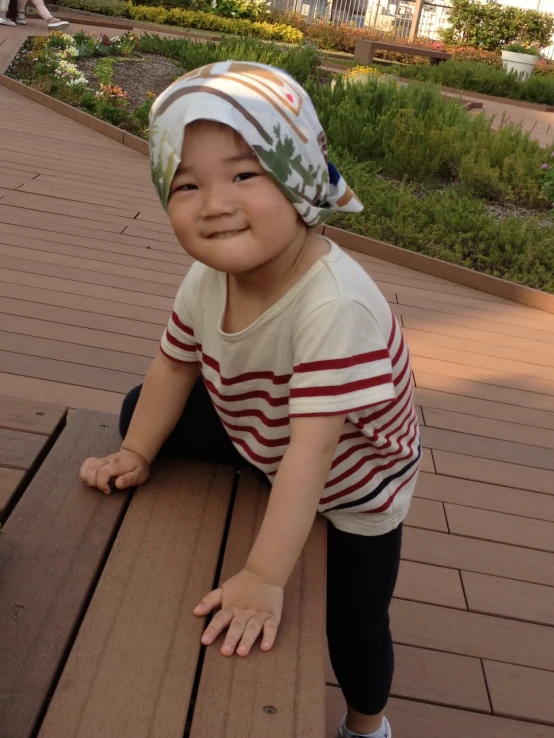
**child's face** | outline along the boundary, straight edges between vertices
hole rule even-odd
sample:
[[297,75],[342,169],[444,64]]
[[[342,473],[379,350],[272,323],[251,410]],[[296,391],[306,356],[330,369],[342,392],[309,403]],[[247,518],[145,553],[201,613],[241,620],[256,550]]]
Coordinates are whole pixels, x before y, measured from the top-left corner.
[[187,127],[180,164],[172,183],[168,207],[170,221],[183,248],[196,259],[219,271],[234,274],[243,274],[271,261],[280,255],[306,227],[299,217],[296,210],[264,171],[252,151],[231,128],[217,123],[203,121]]

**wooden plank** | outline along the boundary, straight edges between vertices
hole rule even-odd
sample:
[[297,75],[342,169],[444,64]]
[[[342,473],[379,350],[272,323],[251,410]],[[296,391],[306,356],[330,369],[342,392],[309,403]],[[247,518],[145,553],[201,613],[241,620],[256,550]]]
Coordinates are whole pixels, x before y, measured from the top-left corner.
[[483,418],[464,413],[426,408],[425,413],[426,425],[435,428],[439,428],[479,436],[520,443],[524,441],[526,445],[538,446],[554,450],[554,431],[516,423]]
[[41,452],[49,437],[40,434],[11,430],[0,428],[0,466],[16,469],[25,470],[31,467],[36,458]]
[[0,322],[7,331],[79,344],[112,350],[118,350],[142,356],[153,357],[158,349],[159,341],[105,331],[68,325],[61,323],[12,315],[0,314]]
[[406,337],[409,343],[412,356],[423,357],[429,359],[464,365],[478,369],[498,371],[506,374],[521,375],[530,378],[548,382],[553,385],[551,380],[554,368],[554,358],[546,365],[505,358],[463,350],[461,346],[456,349],[446,347],[442,344],[427,342],[413,336],[417,331],[408,331]]
[[201,647],[200,638],[205,623],[192,615],[193,608],[213,585],[235,474],[232,468],[199,463],[162,460],[157,465],[149,481],[135,492],[38,735],[42,738],[80,738],[106,735],[121,738],[182,738]]
[[[394,732],[394,736],[414,738],[438,738],[443,735],[452,738],[464,738],[482,736],[491,738],[552,738],[552,727],[487,715],[414,701],[392,698],[387,708],[387,714]],[[329,685],[326,692],[327,716],[326,738],[336,738],[337,730],[345,710],[344,698],[338,688]]]
[[0,189],[0,193],[3,197],[2,205],[10,206],[39,212],[56,213],[65,217],[70,209],[71,217],[80,218],[84,220],[99,220],[124,227],[128,219],[137,217],[138,210],[133,210],[104,205],[79,202],[75,201],[69,209],[66,201],[52,195],[47,196],[18,191],[4,190]]
[[153,229],[153,224],[149,224],[149,229],[142,227],[141,228],[139,223],[137,226],[129,225],[124,229],[123,234],[127,236],[142,239],[146,239],[149,241],[155,241],[157,240],[172,244],[178,245],[178,241],[173,231],[169,232],[169,230],[161,230],[163,226],[157,226],[158,230]]
[[411,600],[461,609],[467,609],[459,573],[457,570],[402,560],[395,590],[395,598]]
[[448,341],[455,339],[476,343],[486,348],[482,349],[488,352],[505,349],[512,350],[521,350],[521,356],[528,360],[532,359],[537,363],[543,363],[540,357],[545,356],[544,361],[549,361],[554,354],[554,349],[551,345],[535,340],[491,332],[486,330],[480,330],[478,326],[469,326],[462,324],[450,324],[433,320],[426,320],[422,318],[403,315],[402,321],[405,328],[425,332],[427,339],[432,341],[431,336],[436,335],[438,341],[441,337]]
[[102,331],[147,339],[159,340],[167,323],[167,315],[162,323],[145,322],[133,319],[123,318],[95,313],[90,313],[84,310],[55,306],[0,296],[0,312],[4,314],[60,323]]
[[27,401],[8,396],[0,395],[0,428],[46,435],[51,436],[63,421],[66,415],[67,407],[48,403]]
[[493,707],[495,714],[507,717],[512,717],[535,721],[540,721],[554,726],[554,673],[486,660],[483,664]]
[[3,738],[26,738],[31,735],[67,645],[71,638],[98,571],[124,510],[129,492],[106,496],[87,488],[79,481],[78,471],[83,459],[90,455],[102,456],[118,447],[117,417],[81,411],[74,415],[18,504],[4,528],[0,556],[3,579],[0,594],[0,649],[3,657],[0,663],[0,720]]
[[153,191],[150,197],[133,195],[129,190],[119,190],[115,188],[109,188],[106,192],[100,189],[71,187],[63,180],[45,175],[41,175],[37,178],[26,182],[18,191],[42,195],[51,195],[63,199],[85,203],[103,205],[110,205],[114,207],[136,209],[139,214],[135,216],[131,215],[126,216],[141,218],[144,211],[150,213],[152,217],[160,218],[160,222],[167,222],[167,216],[161,205],[156,209],[155,204],[155,199]]
[[430,564],[480,573],[489,574],[516,580],[554,586],[554,557],[551,553],[537,550],[519,548],[511,545],[406,527],[403,532],[403,556],[406,560]]
[[[547,366],[553,367],[554,359],[554,348],[546,343],[546,351],[534,351],[529,345],[537,342],[522,342],[523,346],[506,345],[509,341],[508,337],[504,337],[503,345],[499,343],[485,340],[477,340],[477,337],[470,338],[460,336],[455,328],[451,329],[451,333],[440,333],[429,330],[417,329],[404,325],[404,334],[410,344],[414,341],[426,346],[439,346],[446,349],[493,357],[508,361],[525,362],[530,365]],[[485,337],[491,334],[476,332]],[[428,323],[428,325],[443,325],[436,323]],[[469,335],[474,335],[474,331],[468,331]],[[406,318],[404,322],[410,322],[410,318]]]
[[453,534],[484,539],[542,550],[554,552],[554,523],[508,514],[476,509],[458,505],[446,503],[445,508],[450,530]]
[[48,358],[63,362],[82,364],[92,367],[96,367],[143,376],[147,371],[151,363],[150,358],[113,350],[107,350],[81,345],[76,348],[75,344],[14,333],[0,331],[0,345],[7,351],[31,356]]
[[[26,178],[16,175],[12,175],[4,171],[0,173],[0,187],[5,190],[15,190],[25,184]],[[2,198],[3,194],[0,188],[0,191],[0,199]]]
[[0,466],[0,518],[4,518],[5,511],[24,479],[26,475],[25,471],[21,470],[4,468]]
[[461,394],[453,394],[416,387],[415,392],[415,400],[425,407],[421,410],[429,408],[445,412],[464,413],[481,418],[486,418],[529,426],[536,428],[542,428],[554,431],[554,413],[545,411],[526,408],[511,404],[496,402],[465,396]]
[[[554,321],[542,318],[542,313],[538,310],[536,314],[525,317],[513,314],[509,315],[493,311],[488,311],[486,321],[488,325],[499,324],[511,328],[525,329],[531,331],[531,337],[538,333],[544,334],[544,341],[554,342]],[[472,318],[480,322],[483,318],[482,309],[459,305],[450,302],[444,302],[432,299],[428,296],[420,297],[404,294],[398,294],[399,304],[441,312],[466,318],[468,323]]]
[[4,285],[8,281],[14,284],[24,285],[40,289],[45,289],[72,295],[78,295],[105,303],[113,302],[149,308],[156,310],[171,311],[174,300],[170,297],[165,297],[110,287],[67,279],[47,276],[39,273],[34,274],[27,272],[0,268],[0,279]]
[[71,232],[71,229],[82,229],[87,234],[106,232],[117,234],[121,234],[124,228],[123,224],[103,221],[104,219],[93,220],[65,215],[62,219],[57,215],[22,207],[17,207],[7,201],[7,196],[0,201],[0,222],[29,224],[35,224],[40,227],[50,226],[49,230],[58,230],[62,232]]
[[85,408],[119,414],[124,395],[97,389],[83,387],[33,378],[23,377],[10,374],[0,373],[0,385],[4,392],[9,392],[12,396],[41,401],[45,399],[54,403],[67,403],[68,407],[79,408]]
[[401,316],[409,316],[415,318],[420,318],[426,321],[433,321],[450,325],[485,331],[500,335],[516,337],[548,344],[552,343],[551,332],[497,322],[490,320],[488,312],[486,319],[482,315],[471,323],[470,316],[455,314],[451,312],[443,312],[436,309],[438,304],[434,301],[431,308],[431,303],[426,303],[427,307],[417,307],[400,303],[398,311]]
[[75,257],[37,249],[16,247],[0,244],[0,255],[9,257],[70,267],[83,270],[121,276],[139,280],[150,281],[164,285],[174,285],[174,293],[182,281],[187,266],[180,267],[175,266],[174,273],[164,272],[128,266],[126,271],[124,264],[106,263],[103,258],[101,260],[89,258]]
[[435,473],[435,468],[432,451],[427,448],[422,448],[422,457],[420,465],[420,469],[427,472],[431,473]]
[[[481,664],[478,659],[408,646],[395,644],[395,668],[391,694],[395,697],[402,697],[455,707],[460,707],[486,713],[491,711]],[[338,686],[337,680],[329,663],[327,683]]]
[[504,372],[493,368],[476,367],[449,361],[445,361],[414,355],[411,361],[416,383],[419,387],[418,376],[421,371],[430,374],[442,373],[458,379],[466,380],[528,392],[543,397],[543,410],[554,411],[554,382],[533,377],[527,377],[523,375]]
[[469,607],[472,611],[501,616],[525,621],[550,625],[554,625],[554,587],[540,585],[470,572],[462,572],[461,575]]
[[126,290],[133,292],[142,292],[151,295],[174,298],[177,291],[176,287],[172,285],[159,284],[152,281],[125,278],[111,273],[106,269],[106,273],[96,271],[89,267],[79,268],[67,266],[61,266],[44,262],[35,261],[27,258],[23,254],[22,258],[2,257],[2,265],[5,269],[9,269],[81,282],[85,285],[89,283]]
[[166,326],[173,301],[167,299],[167,309],[163,310],[150,307],[143,307],[113,300],[104,300],[68,292],[61,292],[40,287],[22,285],[17,283],[11,284],[0,280],[0,291],[4,297],[35,303],[79,310],[102,315],[107,315],[117,318],[125,318],[145,323],[151,323],[158,326]]
[[92,387],[125,394],[142,382],[143,376],[138,373],[132,373],[95,367],[84,364],[72,363],[44,358],[39,359],[33,356],[2,351],[0,349],[0,372],[61,382],[87,387]]
[[[324,686],[326,667],[325,626],[325,588],[326,526],[322,518],[318,518],[303,552],[286,588],[283,618],[275,647],[266,654],[256,647],[247,658],[224,658],[215,644],[207,649],[190,734],[191,738],[231,737],[256,738],[323,736],[325,719]],[[241,475],[221,577],[222,582],[243,567],[264,515],[267,502],[267,489],[250,474]],[[271,706],[277,711],[271,714],[263,710],[265,706]]]
[[[554,522],[554,496],[491,484],[478,482],[435,474],[420,472],[414,500],[421,498],[453,503],[466,506]],[[407,520],[409,525],[411,515]]]
[[[554,412],[554,403],[550,396],[530,391],[520,390],[516,388],[499,386],[488,382],[486,378],[477,378],[474,374],[472,379],[465,379],[460,376],[456,376],[451,365],[447,365],[446,370],[452,372],[452,376],[425,371],[414,372],[416,390],[420,388],[438,392],[450,393],[458,396],[483,399],[489,401],[549,412]],[[468,377],[471,373],[459,371]],[[466,368],[461,366],[461,370]]]
[[400,643],[481,658],[485,658],[554,671],[554,641],[550,627],[454,609],[404,600],[393,599],[391,606],[391,627],[396,641]]
[[475,457],[504,462],[512,462],[520,465],[532,467],[539,470],[549,470],[554,472],[554,455],[550,449],[526,444],[488,438],[486,445],[479,436],[463,433],[432,428],[426,425],[421,430],[423,444],[437,451],[453,452]]
[[74,189],[76,193],[85,192],[96,192],[104,194],[117,200],[119,196],[129,198],[129,202],[134,203],[140,201],[146,206],[155,208],[159,202],[151,185],[139,181],[127,186],[124,181],[114,182],[108,182],[99,178],[89,176],[88,171],[61,172],[49,173],[43,167],[36,181],[49,186]]
[[406,524],[411,526],[446,532],[448,532],[448,527],[442,503],[438,501],[433,501],[426,499],[413,497],[411,502],[409,515],[406,520]]
[[461,454],[435,450],[433,454],[437,472],[444,475],[485,482],[495,483],[505,486],[548,494],[554,494],[554,475],[550,470],[537,469],[524,465],[503,462]]

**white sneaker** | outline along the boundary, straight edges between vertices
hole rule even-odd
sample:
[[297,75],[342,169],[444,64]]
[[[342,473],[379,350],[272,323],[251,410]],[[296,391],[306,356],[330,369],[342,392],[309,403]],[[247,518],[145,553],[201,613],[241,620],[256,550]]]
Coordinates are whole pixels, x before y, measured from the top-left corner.
[[[350,734],[354,738],[364,738],[364,735],[355,734],[351,734],[345,726],[345,719],[344,717],[339,729],[338,738],[346,738]],[[384,727],[386,732],[385,734],[385,738],[392,738],[392,733],[389,722],[386,717],[384,717],[382,727]]]
[[25,13],[21,12],[22,13],[17,13],[16,22],[16,24],[21,25],[26,25],[26,18]]
[[64,21],[53,17],[48,20],[48,30],[59,30],[63,28],[67,28],[70,22]]
[[6,18],[0,17],[0,25],[2,25],[14,27],[16,26],[16,23]]

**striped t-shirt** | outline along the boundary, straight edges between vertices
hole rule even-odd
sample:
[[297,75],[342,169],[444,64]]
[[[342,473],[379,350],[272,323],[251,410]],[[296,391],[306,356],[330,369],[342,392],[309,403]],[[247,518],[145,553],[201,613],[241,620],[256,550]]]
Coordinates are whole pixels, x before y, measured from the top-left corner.
[[233,443],[242,456],[273,480],[288,446],[290,416],[346,414],[345,424],[318,508],[339,530],[366,535],[379,535],[396,528],[406,516],[417,476],[421,451],[418,424],[414,407],[408,348],[388,303],[367,273],[334,243],[328,254],[320,258],[288,292],[245,330],[230,334],[221,329],[226,302],[227,275],[197,262],[192,266],[176,296],[174,309],[160,347],[165,355],[176,361],[199,362],[213,403]]

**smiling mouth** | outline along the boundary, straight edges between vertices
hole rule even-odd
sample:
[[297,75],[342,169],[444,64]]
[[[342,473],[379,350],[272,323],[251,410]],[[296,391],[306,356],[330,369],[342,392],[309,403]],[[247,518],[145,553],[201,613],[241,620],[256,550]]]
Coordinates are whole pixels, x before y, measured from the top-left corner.
[[237,230],[232,230],[224,231],[213,233],[207,236],[210,240],[230,238],[245,232],[247,228]]

